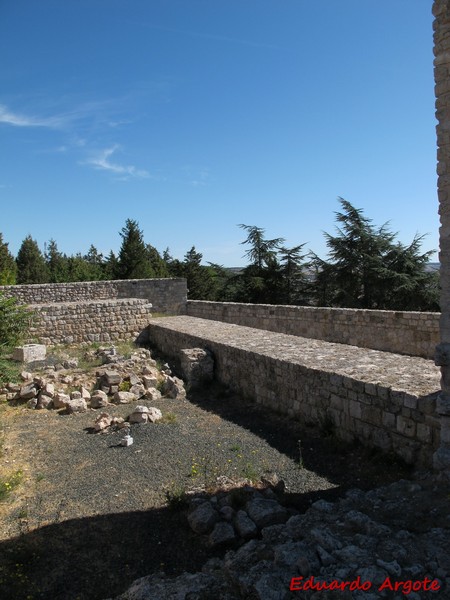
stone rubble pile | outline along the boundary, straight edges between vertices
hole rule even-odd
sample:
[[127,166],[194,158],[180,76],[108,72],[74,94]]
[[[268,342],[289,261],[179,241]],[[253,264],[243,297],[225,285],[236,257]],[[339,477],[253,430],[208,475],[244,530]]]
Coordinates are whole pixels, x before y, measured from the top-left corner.
[[[204,565],[202,572],[170,578],[160,573],[136,580],[127,591],[114,600],[165,600],[181,598],[236,600],[240,599],[265,600],[284,600],[299,598],[310,600],[375,600],[382,598],[397,600],[427,600],[450,597],[450,520],[447,510],[442,516],[442,527],[419,527],[411,514],[409,521],[404,519],[408,512],[433,501],[433,487],[405,480],[366,492],[358,489],[350,490],[339,500],[333,503],[320,499],[303,514],[293,514],[264,491],[249,492],[243,508],[236,510],[228,502],[229,494],[202,501],[192,501],[188,518],[192,528],[209,539],[210,544],[221,538],[223,543],[234,543],[237,537],[250,539],[245,544],[227,552],[224,559],[212,558]],[[335,586],[325,591],[318,591],[325,581]],[[337,590],[336,586],[347,581],[346,590]],[[425,581],[433,582],[435,591],[430,591],[430,585]],[[293,581],[299,588],[289,591]],[[353,581],[353,591],[348,588]]]
[[[89,409],[103,409],[112,404],[118,405],[131,403],[140,400],[158,401],[162,396],[183,400],[187,397],[183,381],[173,375],[167,364],[160,370],[148,349],[139,349],[127,359],[117,353],[116,349],[112,347],[88,351],[84,357],[88,360],[100,360],[106,367],[97,369],[94,376],[77,367],[79,361],[70,358],[46,367],[40,375],[25,371],[21,373],[22,384],[7,383],[6,387],[0,389],[0,397],[9,401],[26,402],[28,407],[34,409],[63,409],[69,414],[85,412]],[[150,407],[136,406],[130,417],[131,422],[154,422],[161,417],[160,410]],[[104,429],[105,418],[96,423],[96,430]],[[111,424],[116,424],[112,416]]]
[[[278,497],[271,487],[258,490],[245,483],[242,487],[224,491],[220,491],[210,497],[203,493],[195,494],[189,499],[188,522],[192,530],[203,537],[204,541],[211,547],[223,546],[232,543],[242,544],[252,538],[256,538],[266,526],[284,523],[293,514],[298,511],[286,509],[279,501]],[[284,482],[278,481],[279,490],[284,487]]]

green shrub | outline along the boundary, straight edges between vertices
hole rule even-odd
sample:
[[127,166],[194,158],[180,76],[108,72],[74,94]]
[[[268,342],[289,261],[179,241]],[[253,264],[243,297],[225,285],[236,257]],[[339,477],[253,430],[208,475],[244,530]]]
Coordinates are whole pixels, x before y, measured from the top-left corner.
[[173,484],[171,488],[165,491],[166,501],[168,506],[171,510],[176,511],[182,510],[187,507],[188,502],[188,498],[185,490],[183,486]]
[[0,352],[0,385],[5,385],[8,383],[15,383],[19,381],[20,371],[21,370],[20,363],[11,360],[6,357],[2,356]]
[[0,293],[0,351],[10,348],[22,342],[29,327],[32,317],[32,313],[23,306],[19,304],[16,298],[7,298]]

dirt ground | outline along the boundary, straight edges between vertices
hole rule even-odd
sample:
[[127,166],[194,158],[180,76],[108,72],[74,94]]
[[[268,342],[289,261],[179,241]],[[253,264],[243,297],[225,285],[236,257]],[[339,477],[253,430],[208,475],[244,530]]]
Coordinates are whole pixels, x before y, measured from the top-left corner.
[[[225,551],[212,551],[188,529],[184,510],[172,510],[167,501],[168,494],[176,495],[181,490],[210,484],[217,475],[257,478],[275,472],[286,481],[285,504],[304,511],[317,498],[333,499],[351,487],[366,489],[409,476],[409,470],[390,457],[368,452],[358,446],[348,446],[321,431],[304,426],[268,412],[218,388],[213,388],[204,393],[190,396],[187,401],[163,399],[154,405],[172,417],[165,423],[133,426],[134,445],[128,448],[120,447],[121,433],[91,434],[96,411],[70,416],[53,411],[28,409],[20,406],[1,405],[0,419],[3,427],[3,450],[0,478],[18,470],[23,471],[23,481],[0,505],[0,598],[36,600],[100,600],[122,593],[135,578],[163,570],[168,574],[199,570],[209,556],[220,555]],[[114,414],[125,417],[131,408],[126,406],[114,407]]]

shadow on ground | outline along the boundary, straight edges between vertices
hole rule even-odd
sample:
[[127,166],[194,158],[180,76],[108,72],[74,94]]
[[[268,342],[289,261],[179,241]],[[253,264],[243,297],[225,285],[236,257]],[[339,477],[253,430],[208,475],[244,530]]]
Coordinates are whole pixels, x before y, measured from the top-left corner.
[[[101,600],[113,597],[125,591],[133,580],[163,570],[169,575],[177,575],[184,571],[197,572],[210,556],[223,556],[224,551],[211,551],[188,527],[185,512],[164,507],[147,511],[115,513],[69,520],[42,527],[0,543],[0,599],[5,600]],[[322,498],[332,500],[351,487],[369,488],[408,476],[408,471],[396,461],[376,453],[372,456],[360,447],[342,444],[329,432],[303,426],[266,410],[213,386],[212,390],[190,393],[189,400],[229,421],[246,428],[295,461],[299,461],[300,446],[304,466],[337,485],[332,489],[302,494],[285,493],[285,503],[301,510],[306,510],[315,499]]]
[[[217,384],[213,384],[213,389],[192,391],[189,396],[189,400],[203,409],[211,412],[248,430],[291,459],[301,463],[304,467],[333,483],[336,487],[330,490],[320,492],[321,498],[326,494],[330,500],[342,494],[344,490],[354,487],[368,489],[404,478],[410,478],[413,469],[393,454],[387,454],[373,448],[366,448],[358,442],[348,443],[339,439],[330,423],[325,423],[320,427],[300,423],[256,404],[250,400],[246,401],[237,395],[226,390]],[[294,503],[297,508],[305,510],[311,502],[310,494],[295,495],[286,493],[286,500]]]
[[174,512],[167,508],[146,511],[104,515],[71,520],[43,527],[9,540],[0,543],[0,599],[5,600],[93,600],[109,598],[123,592],[134,579],[162,570],[169,574],[177,574],[186,570],[199,570],[209,555],[192,532],[188,529],[185,515],[181,512]]

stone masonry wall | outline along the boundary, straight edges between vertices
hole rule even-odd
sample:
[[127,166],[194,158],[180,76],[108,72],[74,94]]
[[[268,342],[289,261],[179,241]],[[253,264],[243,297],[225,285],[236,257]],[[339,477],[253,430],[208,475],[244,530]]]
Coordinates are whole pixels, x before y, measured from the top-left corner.
[[267,305],[197,301],[188,300],[185,314],[196,317],[215,320],[283,333],[379,350],[428,358],[433,358],[436,345],[439,341],[439,313],[402,312],[390,311],[293,306]]
[[305,423],[325,424],[331,420],[339,437],[350,440],[357,439],[366,445],[394,452],[409,463],[431,466],[432,454],[440,444],[440,421],[435,412],[437,390],[439,390],[439,371],[432,362],[419,357],[401,356],[373,350],[353,347],[184,316],[156,319],[148,327],[150,342],[166,355],[178,359],[180,349],[198,347],[210,350],[215,358],[215,378],[238,392],[268,407]]
[[14,297],[34,311],[35,317],[29,333],[29,341],[38,341],[48,344],[115,341],[137,336],[146,328],[152,312],[162,312],[168,314],[179,314],[184,312],[187,293],[186,279],[161,278],[161,279],[107,281],[6,286],[0,286],[0,292],[9,297]]
[[50,344],[90,342],[112,342],[131,338],[136,339],[147,326],[151,316],[152,305],[143,299],[130,298],[117,300],[100,300],[96,301],[29,305],[30,309],[36,310],[36,318],[29,332],[29,341],[37,340],[42,343]]
[[435,456],[434,464],[436,468],[446,472],[450,479],[450,5],[449,0],[435,0],[433,4],[434,27],[434,69],[436,104],[436,116],[438,123],[436,128],[437,138],[437,158],[438,190],[440,222],[440,250],[439,257],[441,265],[440,280],[441,291],[440,302],[442,313],[440,325],[441,339],[438,362],[442,370],[442,378],[441,382],[442,392],[438,400],[438,412],[441,416],[442,435],[441,440],[442,444]]
[[0,292],[9,297],[14,296],[23,304],[42,304],[120,299],[129,298],[140,298],[152,303],[154,312],[162,312],[170,314],[178,314],[183,313],[187,295],[186,280],[181,278],[162,278],[158,279],[149,279],[102,281],[8,286],[0,286]]

